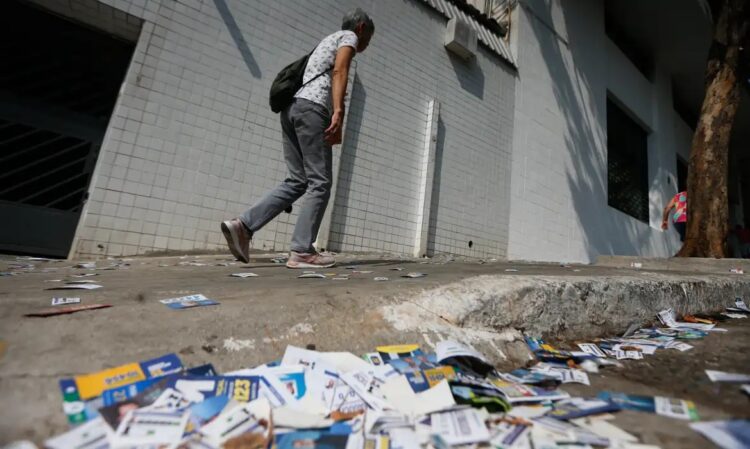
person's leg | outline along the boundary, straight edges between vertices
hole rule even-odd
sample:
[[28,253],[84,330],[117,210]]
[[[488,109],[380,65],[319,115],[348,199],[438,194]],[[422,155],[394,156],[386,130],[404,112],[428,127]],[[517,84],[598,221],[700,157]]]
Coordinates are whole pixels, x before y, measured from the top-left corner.
[[299,116],[294,117],[294,124],[299,144],[301,150],[305,173],[307,177],[308,197],[300,212],[292,238],[291,250],[298,253],[315,253],[313,245],[329,200],[332,181],[332,149],[324,140],[324,131],[328,125],[330,120],[329,114],[323,106],[307,101],[301,101],[300,112]]
[[241,215],[240,219],[247,229],[253,233],[259,230],[298,199],[305,193],[307,186],[306,174],[303,164],[303,157],[293,123],[296,103],[292,105],[281,113],[281,124],[282,128],[284,157],[289,171],[288,177],[278,186],[269,192],[254,205]]
[[246,263],[249,262],[249,246],[253,233],[260,229],[282,211],[289,208],[293,202],[304,194],[306,187],[306,181],[300,148],[289,116],[294,104],[281,113],[281,121],[284,157],[290,174],[284,182],[266,195],[257,203],[239,217],[222,222],[221,229],[231,252],[237,259]]
[[673,223],[675,229],[678,233],[680,237],[680,241],[684,243],[686,231],[686,222],[679,222],[677,223]]

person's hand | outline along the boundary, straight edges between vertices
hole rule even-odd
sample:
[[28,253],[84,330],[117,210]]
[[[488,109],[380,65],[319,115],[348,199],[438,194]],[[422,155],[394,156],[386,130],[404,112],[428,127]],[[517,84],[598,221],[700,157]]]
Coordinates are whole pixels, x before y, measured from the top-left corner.
[[324,139],[328,144],[333,145],[340,144],[342,139],[343,111],[335,111],[332,116],[331,123],[324,133]]
[[661,229],[663,230],[667,230],[668,228],[668,223],[667,221],[663,221],[661,225]]

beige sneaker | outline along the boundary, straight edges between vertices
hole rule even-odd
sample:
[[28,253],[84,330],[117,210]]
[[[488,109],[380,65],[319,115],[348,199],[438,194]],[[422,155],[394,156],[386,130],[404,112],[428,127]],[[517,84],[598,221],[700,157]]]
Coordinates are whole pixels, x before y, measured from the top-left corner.
[[249,246],[252,236],[238,218],[233,218],[233,219],[225,221],[221,223],[221,229],[231,252],[237,259],[245,263],[249,263]]
[[327,268],[335,266],[335,258],[329,254],[313,253],[299,253],[291,250],[290,256],[286,264],[287,268]]

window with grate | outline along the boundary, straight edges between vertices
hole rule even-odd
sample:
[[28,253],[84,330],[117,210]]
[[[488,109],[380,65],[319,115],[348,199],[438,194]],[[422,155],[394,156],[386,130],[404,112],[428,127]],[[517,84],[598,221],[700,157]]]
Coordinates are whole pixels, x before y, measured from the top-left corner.
[[607,136],[608,158],[608,205],[646,223],[649,221],[648,190],[647,132],[623,110],[608,98],[607,103]]

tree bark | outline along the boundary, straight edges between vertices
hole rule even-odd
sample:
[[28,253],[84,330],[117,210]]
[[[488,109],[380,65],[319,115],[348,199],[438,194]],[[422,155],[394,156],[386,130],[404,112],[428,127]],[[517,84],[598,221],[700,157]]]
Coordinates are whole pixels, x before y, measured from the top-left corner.
[[705,75],[706,91],[697,126],[692,142],[688,172],[688,213],[686,239],[677,257],[707,257],[722,258],[728,256],[725,241],[729,228],[728,189],[728,161],[730,136],[740,100],[740,83],[738,70],[742,46],[748,39],[748,0],[721,0]]

